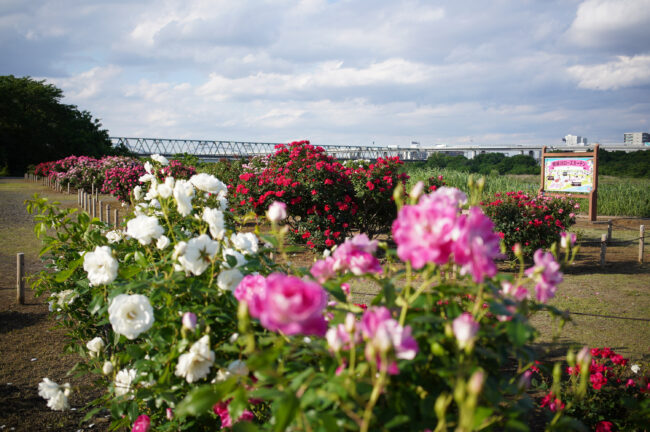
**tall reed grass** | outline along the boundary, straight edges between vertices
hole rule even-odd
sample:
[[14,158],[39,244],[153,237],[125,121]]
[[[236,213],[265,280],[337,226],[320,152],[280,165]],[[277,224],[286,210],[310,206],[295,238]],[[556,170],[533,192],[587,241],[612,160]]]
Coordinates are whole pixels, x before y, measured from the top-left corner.
[[[615,216],[650,217],[650,180],[642,179],[633,179],[609,177],[599,177],[597,214],[602,215]],[[530,194],[536,194],[540,185],[538,176],[483,175],[473,174],[474,179],[485,176],[485,185],[483,199],[487,200],[494,196],[494,193],[520,190]],[[407,172],[410,177],[408,187],[413,186],[418,180],[426,181],[429,177],[442,175],[447,185],[468,191],[468,181],[470,174],[468,173],[438,168],[410,168],[406,165]],[[582,212],[588,212],[588,204],[586,199],[579,199]],[[576,199],[582,195],[575,195]]]

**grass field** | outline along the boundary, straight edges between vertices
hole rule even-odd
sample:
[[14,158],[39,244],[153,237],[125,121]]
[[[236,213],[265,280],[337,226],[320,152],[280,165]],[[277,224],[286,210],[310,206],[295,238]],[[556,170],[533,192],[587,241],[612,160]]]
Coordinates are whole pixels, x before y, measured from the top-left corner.
[[[599,176],[598,197],[598,207],[597,211],[598,215],[641,217],[650,217],[650,180],[644,179],[621,178],[604,176]],[[488,199],[497,192],[515,191],[519,190],[536,195],[540,185],[540,177],[535,175],[485,175],[484,199]],[[410,187],[418,181],[428,179],[429,177],[442,175],[446,184],[467,191],[468,173],[443,169],[427,169],[421,168],[409,169],[407,164],[407,171],[411,178],[409,182]],[[583,212],[587,212],[588,204],[586,199],[578,199]],[[477,174],[473,175],[475,179],[481,176]]]

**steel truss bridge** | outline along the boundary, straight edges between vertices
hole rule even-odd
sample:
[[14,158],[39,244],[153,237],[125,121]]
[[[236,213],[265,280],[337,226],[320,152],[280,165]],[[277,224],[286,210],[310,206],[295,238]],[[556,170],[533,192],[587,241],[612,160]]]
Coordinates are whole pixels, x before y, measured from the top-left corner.
[[[236,159],[267,155],[273,153],[278,143],[269,143],[234,141],[182,139],[143,138],[123,137],[111,137],[113,146],[123,145],[137,156],[149,156],[153,154],[160,154],[166,156],[185,153],[191,154],[206,162],[215,161],[222,159]],[[512,145],[490,146],[466,145],[441,145],[433,147],[405,146],[364,146],[320,145],[327,153],[339,159],[346,160],[366,159],[375,160],[379,157],[393,157],[398,156],[403,160],[408,161],[425,160],[434,153],[443,153],[461,155],[470,158],[482,153],[498,152],[510,156],[521,154],[532,156],[539,161],[541,153],[541,147],[537,145]],[[633,147],[626,144],[600,146],[605,150],[621,150],[625,151],[650,150],[650,147]],[[572,147],[564,145],[556,148],[564,150],[585,151],[590,147]]]

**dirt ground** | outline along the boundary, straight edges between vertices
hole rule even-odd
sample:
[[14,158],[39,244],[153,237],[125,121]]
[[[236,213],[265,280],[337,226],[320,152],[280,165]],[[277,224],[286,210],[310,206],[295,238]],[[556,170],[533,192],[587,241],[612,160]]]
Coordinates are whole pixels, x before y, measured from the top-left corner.
[[[41,242],[34,237],[32,217],[25,211],[24,200],[36,192],[62,202],[63,206],[76,206],[76,195],[58,194],[38,183],[28,183],[21,179],[0,179],[0,408],[0,431],[108,431],[108,415],[101,415],[82,425],[83,406],[98,395],[87,380],[75,378],[66,374],[76,362],[75,356],[64,354],[65,333],[48,314],[48,307],[43,298],[35,298],[27,288],[24,305],[16,304],[16,253],[25,253],[26,274],[31,274],[43,269],[38,257]],[[631,245],[609,245],[604,266],[599,265],[600,246],[589,244],[583,246],[576,262],[565,273],[565,280],[553,304],[577,312],[559,340],[551,340],[552,326],[548,317],[538,317],[535,322],[542,334],[541,346],[550,354],[566,352],[566,347],[584,344],[608,346],[636,360],[650,359],[650,245],[646,247],[644,264],[637,263],[638,241]],[[38,393],[38,385],[45,376],[61,384],[67,382],[80,389],[70,397],[72,411],[52,412]],[[621,241],[638,237],[639,224],[645,224],[650,230],[650,220],[613,218],[613,239]],[[581,217],[573,230],[579,233],[580,242],[597,241],[607,229],[607,224],[593,224]],[[295,262],[308,263],[312,256],[295,256]],[[355,295],[360,302],[370,298],[360,290]],[[610,217],[599,217],[599,222],[606,222]],[[117,201],[111,200],[112,209],[117,207]]]

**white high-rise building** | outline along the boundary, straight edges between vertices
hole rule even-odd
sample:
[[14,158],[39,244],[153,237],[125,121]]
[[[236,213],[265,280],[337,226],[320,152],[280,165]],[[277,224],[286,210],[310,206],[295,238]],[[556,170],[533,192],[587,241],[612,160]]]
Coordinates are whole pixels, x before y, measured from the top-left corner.
[[588,141],[586,137],[585,137],[570,135],[571,134],[564,136],[564,140],[568,146],[586,146]]
[[624,144],[627,145],[641,146],[646,143],[650,143],[650,134],[646,132],[633,132],[631,133],[624,133]]

